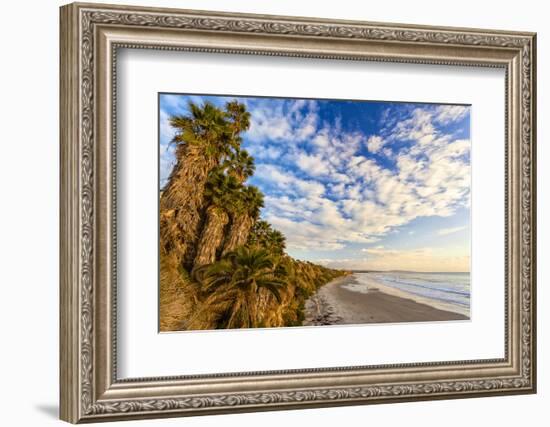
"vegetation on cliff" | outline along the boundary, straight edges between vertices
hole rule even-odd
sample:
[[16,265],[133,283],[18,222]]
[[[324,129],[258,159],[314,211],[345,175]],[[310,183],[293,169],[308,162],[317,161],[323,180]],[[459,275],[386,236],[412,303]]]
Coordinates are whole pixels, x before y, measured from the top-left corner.
[[164,331],[199,329],[273,327],[302,325],[304,301],[321,286],[344,272],[293,259],[285,253],[285,236],[260,218],[260,210],[263,206],[263,193],[256,187],[245,183],[254,172],[254,159],[241,147],[242,135],[250,126],[250,115],[243,104],[234,101],[226,104],[224,110],[207,102],[202,105],[189,104],[189,114],[171,117],[170,123],[177,131],[173,141],[175,145],[176,163],[161,194],[160,204],[160,328]]

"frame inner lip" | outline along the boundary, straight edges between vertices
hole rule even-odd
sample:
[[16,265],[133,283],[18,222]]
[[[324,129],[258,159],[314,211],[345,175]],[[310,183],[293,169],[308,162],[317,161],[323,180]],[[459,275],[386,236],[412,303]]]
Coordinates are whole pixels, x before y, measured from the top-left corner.
[[[199,380],[274,376],[282,375],[286,376],[306,374],[337,374],[341,376],[356,371],[370,371],[378,369],[391,370],[414,368],[426,368],[453,367],[461,369],[467,369],[476,365],[505,365],[509,362],[508,345],[508,316],[505,316],[505,328],[504,357],[483,359],[443,361],[366,365],[340,366],[320,368],[306,368],[278,370],[233,372],[227,373],[223,372],[210,374],[176,375],[166,376],[118,378],[117,373],[117,305],[113,305],[112,316],[113,320],[112,335],[112,361],[113,371],[111,380],[113,384],[148,383],[155,381],[177,381],[183,383],[194,380]],[[315,53],[311,54],[304,52],[297,53],[289,52],[279,52],[277,56],[319,59],[339,59],[355,61],[376,62],[404,62],[409,64],[426,65],[450,65],[472,67],[505,68],[505,81],[508,81],[509,69],[505,63],[483,62],[464,62],[457,61],[452,63],[428,59],[418,59],[410,58],[400,61],[394,61],[390,58],[366,57],[341,57],[335,54],[320,55]],[[119,48],[158,50],[165,50],[167,46],[144,43],[130,43],[114,39],[109,42],[112,49],[111,78],[113,82],[112,89],[112,111],[115,112],[117,99],[116,87],[117,75],[116,70],[117,52]],[[171,45],[167,49],[177,51],[235,54],[263,55],[272,56],[269,50],[265,51],[254,49],[237,49],[213,47],[209,48]],[[112,240],[116,243],[116,179],[113,179],[113,231]],[[113,146],[112,151],[116,154],[116,116],[112,123]],[[113,289],[113,301],[116,301],[116,269],[113,269],[112,280],[114,284]],[[509,303],[507,276],[505,273],[505,306]],[[116,155],[113,154],[113,170],[116,170]],[[506,197],[505,206],[506,213],[508,210],[508,197]],[[505,252],[508,253],[508,242],[505,241]],[[506,99],[508,94],[508,86],[505,86]],[[508,260],[506,256],[505,265],[506,271]],[[116,254],[116,248],[112,252]],[[506,101],[506,111],[508,106]]]

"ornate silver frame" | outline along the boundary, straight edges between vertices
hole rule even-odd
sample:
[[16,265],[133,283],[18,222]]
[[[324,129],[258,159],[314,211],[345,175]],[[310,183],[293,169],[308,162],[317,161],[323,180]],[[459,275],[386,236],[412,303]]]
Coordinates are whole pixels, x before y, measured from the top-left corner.
[[[61,141],[60,348],[61,418],[72,423],[206,414],[482,396],[536,392],[535,290],[536,270],[535,69],[536,35],[531,33],[360,22],[89,4],[73,4],[61,7],[61,38],[60,129]],[[501,67],[506,70],[506,177],[506,212],[505,355],[504,359],[263,372],[168,378],[116,379],[116,258],[114,158],[116,83],[116,52],[118,47],[160,49],[359,60]]]

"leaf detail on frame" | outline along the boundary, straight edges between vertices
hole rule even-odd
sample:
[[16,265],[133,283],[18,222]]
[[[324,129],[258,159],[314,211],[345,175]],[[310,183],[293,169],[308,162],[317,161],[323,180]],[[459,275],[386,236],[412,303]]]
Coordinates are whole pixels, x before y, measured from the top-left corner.
[[370,28],[366,25],[357,26],[350,24],[346,25],[316,24],[285,22],[275,22],[259,19],[209,18],[189,16],[146,14],[132,14],[116,12],[92,12],[84,12],[84,19],[94,23],[151,26],[167,28],[193,29],[219,31],[235,31],[240,32],[307,36],[364,39],[390,41],[404,41],[434,43],[512,47],[524,46],[529,43],[529,39],[520,37],[495,36],[480,34],[467,34],[428,30],[400,30],[380,28]]
[[379,386],[356,388],[328,389],[262,393],[237,394],[201,397],[193,397],[178,399],[152,399],[127,402],[119,402],[91,405],[88,414],[93,415],[122,412],[124,413],[157,410],[165,410],[211,408],[228,406],[232,407],[263,404],[265,405],[298,402],[309,402],[343,400],[366,399],[377,397],[403,397],[420,394],[429,395],[443,394],[455,392],[469,392],[521,388],[528,384],[529,379],[511,379],[509,380],[495,380],[433,383],[409,385]]

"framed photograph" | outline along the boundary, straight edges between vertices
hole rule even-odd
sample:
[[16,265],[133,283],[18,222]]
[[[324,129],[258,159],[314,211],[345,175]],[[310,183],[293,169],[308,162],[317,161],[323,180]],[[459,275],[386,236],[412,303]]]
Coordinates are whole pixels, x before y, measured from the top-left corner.
[[61,418],[72,423],[284,409],[531,393],[536,392],[536,213],[535,128],[536,36],[531,33],[87,4],[73,4],[61,7],[61,220],[60,347]]

